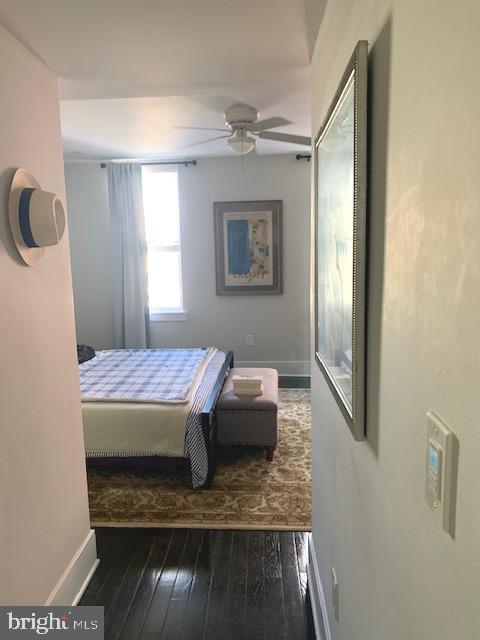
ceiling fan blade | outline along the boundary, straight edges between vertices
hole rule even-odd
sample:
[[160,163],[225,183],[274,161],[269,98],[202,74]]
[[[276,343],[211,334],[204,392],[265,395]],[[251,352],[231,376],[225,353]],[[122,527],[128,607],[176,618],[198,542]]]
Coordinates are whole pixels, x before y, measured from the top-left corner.
[[210,142],[222,139],[231,137],[232,133],[230,132],[226,135],[224,135],[215,137],[186,145],[185,146],[177,147],[177,149],[186,149],[191,147],[209,143]]
[[228,132],[232,133],[231,129],[222,128],[224,129],[216,128],[203,127],[185,126],[174,126],[173,129],[188,130],[194,130],[211,131]]
[[311,146],[311,139],[308,137],[301,136],[283,133],[272,132],[268,131],[262,131],[258,133],[259,138],[265,139],[296,144],[306,146]]
[[252,132],[260,131],[288,125],[293,123],[288,120],[282,117],[272,117],[266,119],[255,122],[250,129]]

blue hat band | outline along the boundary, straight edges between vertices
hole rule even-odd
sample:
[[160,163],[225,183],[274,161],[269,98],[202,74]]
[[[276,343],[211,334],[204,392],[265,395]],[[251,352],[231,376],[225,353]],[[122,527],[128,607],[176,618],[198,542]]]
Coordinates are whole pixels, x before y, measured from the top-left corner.
[[27,247],[34,248],[39,247],[33,236],[30,224],[30,215],[29,211],[31,198],[32,194],[35,189],[31,188],[26,188],[22,190],[19,203],[19,224],[22,237]]

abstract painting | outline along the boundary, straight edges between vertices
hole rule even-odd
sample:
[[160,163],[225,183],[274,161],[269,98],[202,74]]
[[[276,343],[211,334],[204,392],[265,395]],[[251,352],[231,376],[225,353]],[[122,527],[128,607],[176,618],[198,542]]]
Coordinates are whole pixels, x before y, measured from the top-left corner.
[[282,294],[281,269],[281,223],[282,201],[248,201],[246,202],[214,202],[214,214],[216,249],[216,282],[218,295],[272,294]]

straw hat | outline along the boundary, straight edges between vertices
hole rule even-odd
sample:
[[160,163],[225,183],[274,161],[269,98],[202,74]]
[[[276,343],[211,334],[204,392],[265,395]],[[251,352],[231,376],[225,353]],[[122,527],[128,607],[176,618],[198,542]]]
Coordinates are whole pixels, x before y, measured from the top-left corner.
[[36,265],[45,253],[45,247],[56,245],[61,241],[65,228],[65,213],[63,205],[59,198],[53,193],[43,191],[33,176],[21,169],[17,169],[13,177],[10,189],[9,202],[9,218],[13,239],[20,255],[26,264],[32,266]]

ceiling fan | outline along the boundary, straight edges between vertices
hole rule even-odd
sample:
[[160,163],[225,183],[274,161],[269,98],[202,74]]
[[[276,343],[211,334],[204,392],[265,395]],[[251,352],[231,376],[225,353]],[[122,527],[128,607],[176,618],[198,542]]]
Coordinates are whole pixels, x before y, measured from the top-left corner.
[[198,129],[212,131],[220,131],[225,134],[188,145],[190,147],[216,140],[228,138],[227,145],[236,153],[244,155],[250,152],[255,148],[257,140],[253,136],[264,139],[306,146],[311,146],[311,139],[307,137],[271,131],[271,129],[291,124],[289,120],[282,117],[275,117],[259,120],[259,113],[257,109],[245,104],[238,103],[226,108],[224,115],[227,128],[223,129],[196,127],[184,127],[188,129]]

